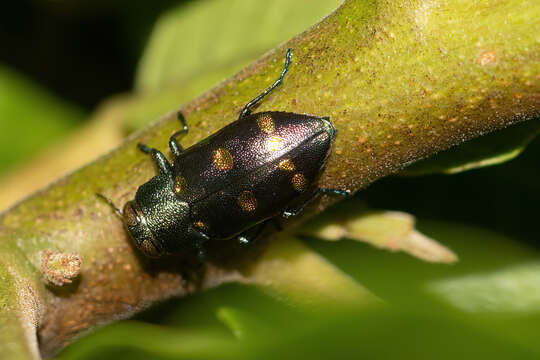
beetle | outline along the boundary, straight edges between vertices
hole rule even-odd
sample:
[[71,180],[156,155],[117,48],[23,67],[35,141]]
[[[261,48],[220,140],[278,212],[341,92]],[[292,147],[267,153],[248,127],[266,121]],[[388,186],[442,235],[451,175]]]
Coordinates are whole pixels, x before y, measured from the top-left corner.
[[350,191],[318,188],[316,182],[328,158],[337,132],[329,118],[295,113],[270,111],[251,114],[251,108],[281,84],[291,62],[291,48],[286,53],[285,64],[280,76],[272,85],[245,105],[236,120],[200,142],[184,150],[178,141],[178,137],[188,132],[188,126],[182,112],[177,113],[183,127],[169,138],[169,147],[173,157],[172,165],[158,149],[138,144],[140,150],[151,156],[160,173],[138,188],[134,200],[128,201],[120,212],[111,201],[102,195],[123,219],[126,227],[137,247],[148,257],[157,257],[166,254],[176,254],[195,249],[202,262],[205,256],[204,243],[211,240],[222,240],[236,237],[240,243],[248,243],[258,236],[267,222],[278,217],[288,218],[297,214],[314,198],[323,193],[348,195]]

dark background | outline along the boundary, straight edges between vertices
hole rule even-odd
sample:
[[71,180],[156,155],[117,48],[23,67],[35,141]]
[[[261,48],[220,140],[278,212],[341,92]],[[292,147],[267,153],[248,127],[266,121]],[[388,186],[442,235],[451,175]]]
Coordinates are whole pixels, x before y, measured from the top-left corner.
[[131,1],[44,1],[18,0],[4,3],[0,12],[0,62],[10,66],[61,97],[90,111],[102,100],[112,94],[130,91],[137,62],[142,52],[157,17],[168,8],[183,2],[175,0]]

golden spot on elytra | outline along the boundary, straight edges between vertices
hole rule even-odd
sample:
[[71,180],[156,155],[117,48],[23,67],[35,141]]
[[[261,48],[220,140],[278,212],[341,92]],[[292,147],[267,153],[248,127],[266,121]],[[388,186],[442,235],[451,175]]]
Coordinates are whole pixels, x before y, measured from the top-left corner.
[[280,161],[278,166],[279,166],[280,169],[286,171],[292,171],[295,169],[295,165],[294,164],[291,160],[287,159],[283,159],[285,160]]
[[257,123],[260,129],[264,132],[268,134],[269,134],[273,133],[275,129],[275,125],[273,120],[270,115],[266,114],[262,114],[257,120]]
[[202,221],[200,220],[198,220],[194,222],[193,225],[199,229],[203,230],[207,229],[207,225]]
[[223,148],[218,148],[214,153],[213,160],[216,167],[222,170],[228,170],[232,169],[233,165],[233,158],[229,151],[227,149]]
[[303,192],[306,188],[307,184],[307,181],[304,175],[300,173],[295,173],[292,178],[291,181],[292,185],[295,190],[299,192]]
[[282,143],[282,139],[278,136],[271,136],[267,141],[266,145],[268,150],[274,152],[280,149]]
[[173,187],[175,194],[179,195],[184,192],[187,186],[187,183],[184,177],[177,175],[174,179],[174,183]]
[[243,190],[239,195],[237,199],[238,204],[243,210],[247,212],[251,212],[255,210],[257,206],[257,201],[254,195],[251,191],[247,190]]

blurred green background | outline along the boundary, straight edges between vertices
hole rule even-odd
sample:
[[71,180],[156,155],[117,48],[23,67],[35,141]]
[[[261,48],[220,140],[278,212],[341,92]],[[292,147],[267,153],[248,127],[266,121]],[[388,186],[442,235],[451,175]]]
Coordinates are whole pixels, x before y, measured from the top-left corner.
[[[383,179],[355,196],[372,209],[400,210],[418,217],[418,230],[452,249],[461,260],[453,265],[427,263],[402,253],[390,253],[354,241],[329,242],[313,238],[303,238],[309,246],[384,301],[384,306],[345,308],[291,305],[253,286],[229,285],[184,299],[173,300],[154,307],[131,320],[107,326],[74,343],[58,356],[62,359],[142,359],[315,358],[398,358],[402,359],[509,358],[539,358],[540,346],[535,336],[540,333],[540,258],[538,252],[538,211],[540,183],[538,120],[533,125],[512,130],[531,143],[518,158],[500,165],[448,175],[399,176]],[[271,2],[229,0],[183,1],[158,0],[150,2],[106,1],[23,0],[8,4],[0,16],[0,176],[17,176],[17,169],[54,144],[59,144],[87,124],[105,118],[102,109],[115,108],[121,121],[117,125],[125,135],[177,107],[237,71],[268,50],[314,24],[338,6],[340,1],[279,0]],[[493,152],[502,152],[512,134],[503,131],[487,138]],[[443,155],[456,160],[456,150]],[[87,161],[98,155],[89,152]]]

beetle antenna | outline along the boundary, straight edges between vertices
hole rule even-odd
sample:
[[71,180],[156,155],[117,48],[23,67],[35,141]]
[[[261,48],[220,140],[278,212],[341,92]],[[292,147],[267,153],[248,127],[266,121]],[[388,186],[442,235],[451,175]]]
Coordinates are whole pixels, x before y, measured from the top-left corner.
[[280,85],[284,77],[288,70],[291,60],[292,50],[294,49],[289,48],[286,53],[285,64],[281,74],[279,78],[269,87],[245,105],[241,112],[240,111],[239,119],[243,118],[251,114],[251,108],[278,86]]
[[100,193],[96,193],[97,196],[103,200],[110,206],[111,206],[117,215],[122,219],[123,219],[123,217],[122,213],[115,205],[112,201],[112,200]]

